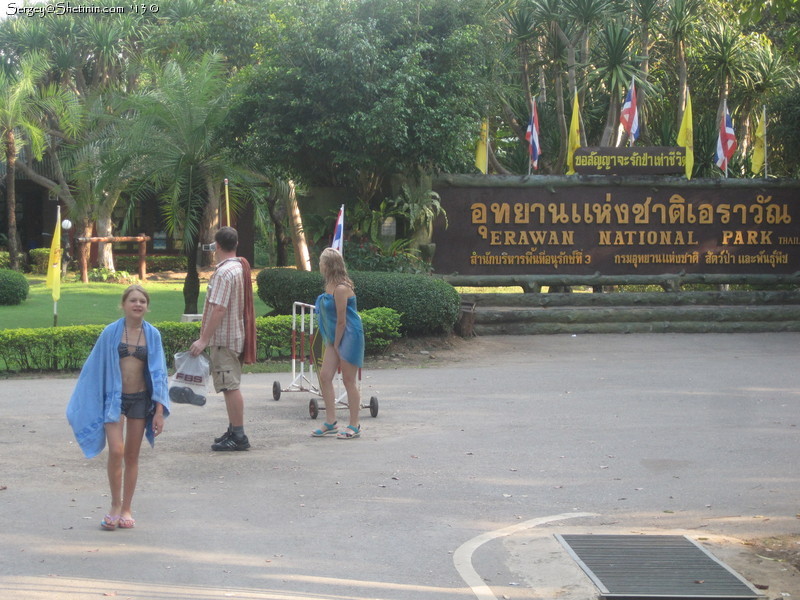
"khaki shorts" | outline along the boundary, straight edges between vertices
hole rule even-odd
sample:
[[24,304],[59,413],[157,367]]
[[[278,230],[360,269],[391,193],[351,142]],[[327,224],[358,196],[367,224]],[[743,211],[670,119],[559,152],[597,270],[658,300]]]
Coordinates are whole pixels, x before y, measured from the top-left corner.
[[216,392],[232,391],[239,390],[242,370],[242,355],[226,347],[216,346],[211,346],[210,351],[211,368],[214,387]]

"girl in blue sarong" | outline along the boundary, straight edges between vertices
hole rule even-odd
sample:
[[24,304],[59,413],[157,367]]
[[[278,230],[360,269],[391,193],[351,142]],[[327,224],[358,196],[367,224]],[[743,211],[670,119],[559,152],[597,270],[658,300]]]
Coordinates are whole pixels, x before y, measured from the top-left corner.
[[[335,434],[338,439],[353,439],[360,436],[359,412],[361,403],[357,380],[358,371],[363,363],[365,342],[361,319],[357,312],[356,299],[353,283],[349,277],[342,255],[332,248],[327,248],[321,254],[319,263],[325,286],[325,292],[319,295],[315,304],[319,331],[325,345],[324,357],[319,374],[320,388],[325,405],[326,421],[321,428],[311,433],[316,438]],[[346,393],[349,410],[349,424],[340,431],[337,425],[333,379],[340,368]]]

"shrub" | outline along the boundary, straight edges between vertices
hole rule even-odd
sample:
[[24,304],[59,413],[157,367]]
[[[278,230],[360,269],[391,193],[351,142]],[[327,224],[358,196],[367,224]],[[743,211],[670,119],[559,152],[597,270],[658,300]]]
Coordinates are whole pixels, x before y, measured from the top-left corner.
[[30,270],[31,268],[31,273],[38,274],[46,274],[48,269],[49,264],[50,248],[36,248],[28,251]]
[[264,303],[273,308],[274,314],[288,315],[292,314],[292,305],[296,301],[312,304],[323,288],[323,280],[320,272],[299,271],[293,268],[276,267],[263,269],[258,275],[256,280],[258,296]]
[[132,284],[138,282],[138,277],[130,275],[127,271],[116,270],[115,272],[103,267],[91,269],[88,273],[88,280],[91,282],[112,283],[123,284]]
[[[179,255],[148,255],[146,258],[146,268],[148,273],[154,273],[166,271],[185,271],[187,267],[187,260],[185,255],[181,254]],[[138,273],[139,267],[139,259],[138,255],[114,255],[115,267],[120,270],[124,270],[129,272]]]
[[27,280],[23,274],[9,269],[0,269],[0,305],[16,305],[20,304],[27,299],[29,291],[29,285]]
[[[82,366],[103,329],[104,325],[88,325],[51,328],[0,330],[0,371],[32,371],[77,370]],[[278,359],[282,360],[291,355],[291,330],[292,320],[290,316],[256,318],[258,361]],[[381,353],[399,336],[400,318],[395,311],[388,309],[375,309],[361,312],[366,341],[365,354],[372,355]],[[172,366],[174,354],[185,350],[198,338],[201,324],[197,322],[164,322],[155,324],[161,333],[168,366]]]
[[10,252],[2,250],[4,251],[0,251],[0,269],[5,269],[9,268],[10,264]]
[[343,244],[346,255],[348,267],[355,271],[377,271],[381,272],[426,274],[430,273],[432,267],[412,251],[408,247],[407,241],[397,242],[387,249],[370,242],[357,243],[348,241]]
[[[359,309],[363,310],[380,307],[392,308],[400,314],[402,332],[409,335],[418,335],[451,331],[459,314],[460,298],[454,287],[442,280],[424,275],[354,271],[350,273],[355,285]],[[283,268],[263,269],[257,277],[258,296],[278,314],[291,314],[293,302],[298,301],[313,304],[323,287],[322,274]]]
[[457,319],[460,309],[460,296],[453,286],[440,279],[425,275],[353,272],[351,275],[357,290],[359,308],[364,309],[383,306],[396,310],[400,315],[403,331],[409,335],[419,335],[451,332]]

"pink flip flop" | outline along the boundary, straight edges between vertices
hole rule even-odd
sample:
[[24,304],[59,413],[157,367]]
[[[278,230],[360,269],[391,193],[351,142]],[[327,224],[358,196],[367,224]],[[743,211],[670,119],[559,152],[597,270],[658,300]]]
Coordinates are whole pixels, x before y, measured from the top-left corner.
[[121,526],[120,521],[122,516],[118,515],[114,516],[106,514],[100,524],[101,528],[110,531],[116,529],[118,525]]

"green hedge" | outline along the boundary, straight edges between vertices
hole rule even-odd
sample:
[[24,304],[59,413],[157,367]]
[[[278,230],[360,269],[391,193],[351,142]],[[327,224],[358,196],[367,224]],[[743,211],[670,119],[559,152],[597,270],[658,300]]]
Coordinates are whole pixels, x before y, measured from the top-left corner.
[[[15,372],[77,370],[82,366],[103,329],[104,325],[88,325],[51,328],[0,330],[0,371]],[[291,354],[291,316],[257,317],[257,349],[259,361],[287,359]],[[384,308],[360,311],[364,327],[367,355],[381,354],[395,339],[399,338],[400,318],[395,311]],[[163,322],[154,325],[160,330],[168,363],[171,368],[174,354],[186,350],[199,335],[200,323]]]
[[6,269],[10,267],[10,252],[3,250],[0,253],[0,269]]
[[[187,267],[187,259],[185,255],[181,254],[179,255],[148,255],[146,258],[146,268],[148,273],[154,273],[168,271],[185,271]],[[139,259],[138,255],[119,255],[115,254],[114,258],[115,268],[121,270],[134,274],[138,273],[139,265]]]
[[[460,296],[454,287],[442,280],[425,275],[377,272],[364,272],[352,271],[350,275],[355,285],[359,309],[382,307],[392,308],[400,314],[403,334],[414,335],[450,332],[457,320],[460,308]],[[291,314],[293,302],[297,301],[312,304],[323,288],[323,280],[320,273],[303,271],[287,268],[263,269],[257,276],[258,296],[269,306],[273,307],[277,314]]]
[[[185,271],[187,264],[185,255],[147,255],[146,260],[147,273],[154,273],[166,271]],[[28,252],[29,261],[31,272],[35,274],[46,274],[48,268],[50,248],[36,248]],[[132,274],[138,273],[139,265],[139,255],[122,255],[114,254],[115,269],[119,271],[125,271]],[[0,268],[7,267],[10,261],[8,252],[0,252]]]

